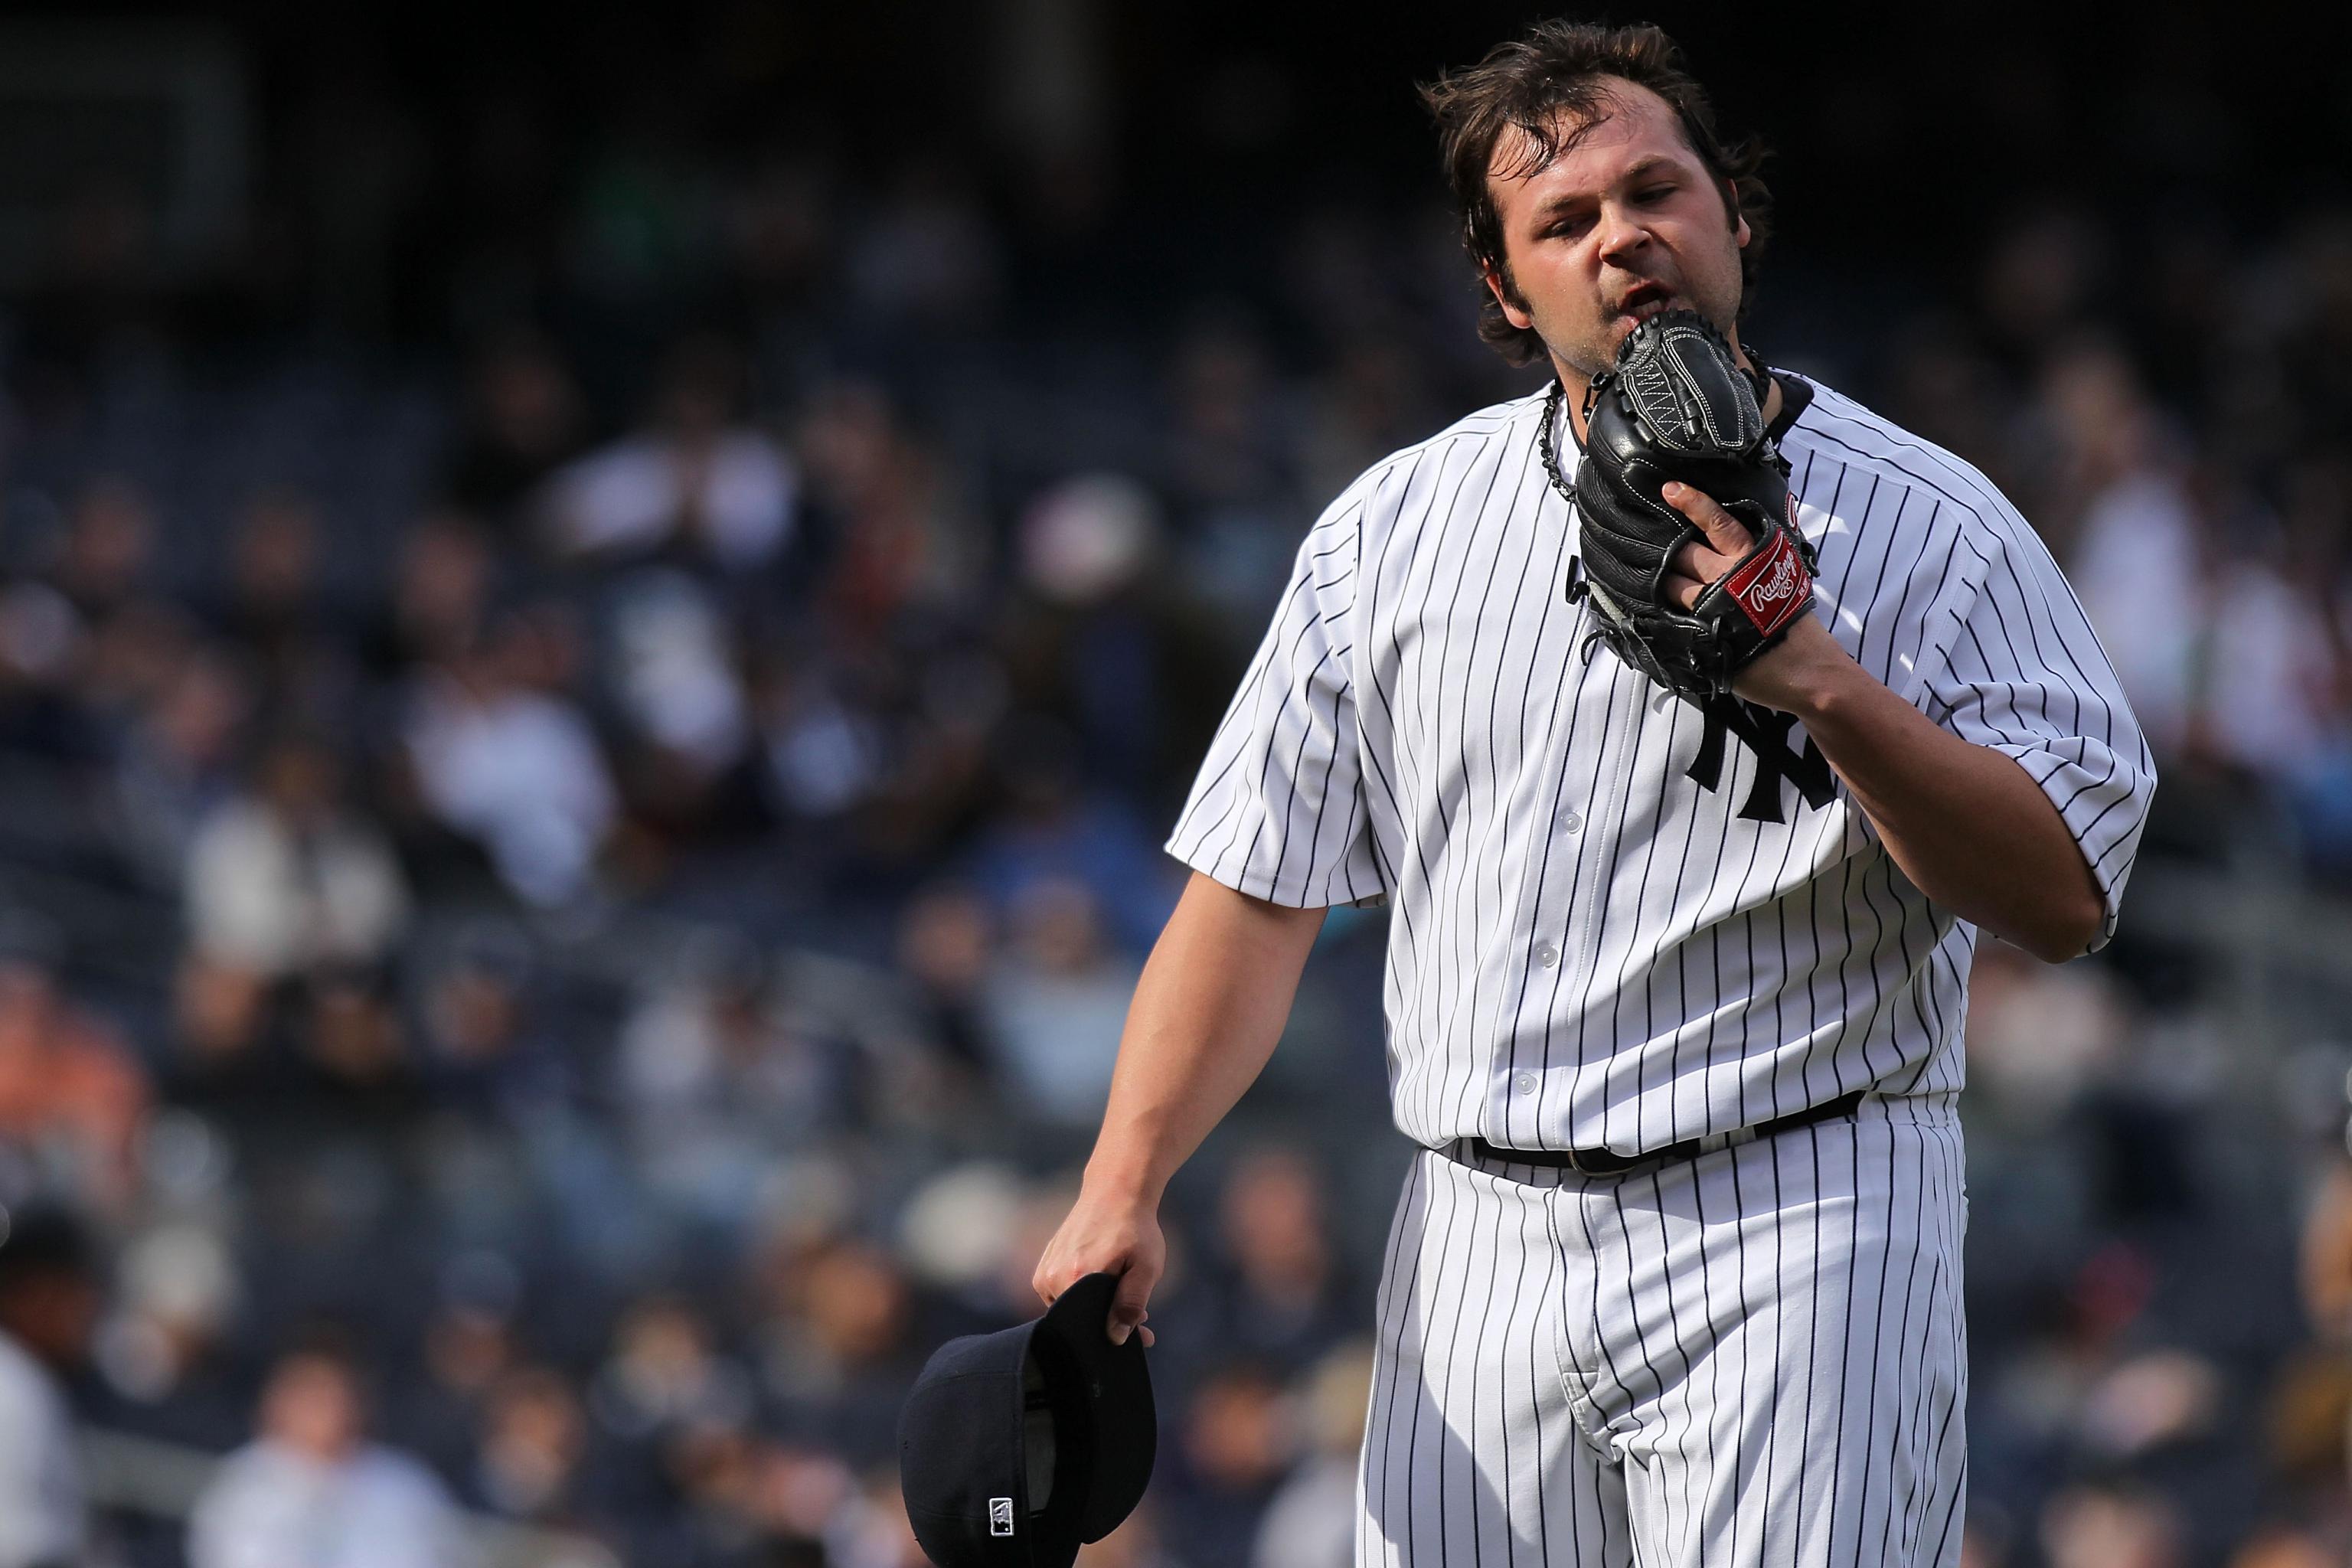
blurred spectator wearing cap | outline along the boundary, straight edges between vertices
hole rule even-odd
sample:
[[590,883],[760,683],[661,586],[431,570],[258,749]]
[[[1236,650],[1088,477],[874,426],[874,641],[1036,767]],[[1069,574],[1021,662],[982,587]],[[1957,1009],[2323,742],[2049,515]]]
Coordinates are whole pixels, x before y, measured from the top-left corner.
[[262,1391],[257,1439],[226,1458],[197,1501],[190,1518],[187,1553],[191,1568],[460,1568],[474,1557],[440,1481],[409,1456],[368,1441],[359,1373],[344,1351],[322,1344],[299,1349],[278,1362]]
[[1172,564],[1160,508],[1149,489],[1122,474],[1099,472],[1078,475],[1044,490],[1025,510],[1017,538],[1021,595],[1003,613],[1003,646],[1015,703],[1054,715],[1085,738],[1087,768],[1093,781],[1160,805],[1152,793],[1182,772],[1184,759],[1208,742],[1223,710],[1207,674],[1229,663],[1223,631]]
[[70,1568],[84,1562],[86,1523],[83,1488],[62,1376],[80,1363],[101,1300],[88,1240],[79,1224],[59,1208],[26,1205],[5,1216],[5,1235],[0,1237],[0,1568]]

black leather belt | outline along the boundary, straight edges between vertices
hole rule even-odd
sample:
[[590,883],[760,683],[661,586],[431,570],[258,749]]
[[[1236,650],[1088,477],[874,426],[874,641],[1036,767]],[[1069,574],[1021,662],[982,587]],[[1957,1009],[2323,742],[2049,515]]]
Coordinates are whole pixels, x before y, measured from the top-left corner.
[[1486,1160],[1572,1171],[1588,1175],[1616,1174],[1639,1167],[1689,1159],[1850,1113],[1858,1107],[1869,1091],[1861,1089],[1813,1107],[1728,1132],[1702,1136],[1637,1154],[1622,1154],[1607,1149],[1581,1150],[1529,1150],[1500,1147],[1477,1136],[1461,1141],[1472,1152]]

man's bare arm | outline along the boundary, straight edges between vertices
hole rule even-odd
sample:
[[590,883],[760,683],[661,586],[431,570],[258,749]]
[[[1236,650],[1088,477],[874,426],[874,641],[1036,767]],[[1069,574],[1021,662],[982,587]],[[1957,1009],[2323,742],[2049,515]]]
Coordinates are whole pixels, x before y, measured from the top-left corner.
[[1947,908],[2042,959],[2058,963],[2084,954],[2104,922],[2105,906],[2089,866],[2056,805],[2013,757],[1947,732],[1853,661],[1817,622],[1811,622],[1813,658],[1792,655],[1788,669],[1795,694],[1779,696],[1801,720],[1877,831],[1889,854],[1916,887]]
[[1130,1003],[1103,1123],[1076,1205],[1045,1251],[1032,1282],[1048,1302],[1076,1279],[1096,1271],[1123,1274],[1109,1329],[1116,1342],[1139,1324],[1166,1258],[1156,1211],[1168,1182],[1258,1076],[1283,1033],[1305,963],[1328,910],[1283,906],[1245,895],[1195,872],[1152,951]]
[[[1946,731],[1856,663],[1817,618],[1803,616],[1782,642],[1740,672],[1736,688],[1747,699],[1797,715],[1870,820],[1896,865],[1929,898],[2048,963],[2081,956],[2104,924],[2105,904],[2092,870],[2056,805],[2012,757]],[[1685,608],[1747,549],[1749,534],[1707,496],[1687,486],[1667,485],[1663,498],[1703,530],[1715,548],[1686,544],[1667,581],[1670,594]]]

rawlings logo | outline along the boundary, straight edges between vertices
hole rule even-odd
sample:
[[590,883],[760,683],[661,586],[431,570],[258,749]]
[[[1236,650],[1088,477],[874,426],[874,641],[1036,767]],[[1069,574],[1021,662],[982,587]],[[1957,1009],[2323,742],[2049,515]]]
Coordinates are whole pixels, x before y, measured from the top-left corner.
[[1748,597],[1753,607],[1761,611],[1797,591],[1800,584],[1800,574],[1797,561],[1791,553],[1780,552],[1769,575],[1749,591]]
[[1790,532],[1776,532],[1770,543],[1726,580],[1725,590],[1741,607],[1759,632],[1767,637],[1779,630],[1802,605],[1809,578]]

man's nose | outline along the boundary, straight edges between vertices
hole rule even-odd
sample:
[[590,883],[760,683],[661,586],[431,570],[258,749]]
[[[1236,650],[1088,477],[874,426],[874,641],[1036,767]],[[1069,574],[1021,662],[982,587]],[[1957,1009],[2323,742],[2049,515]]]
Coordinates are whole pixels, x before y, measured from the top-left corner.
[[1598,218],[1600,256],[1608,258],[1637,249],[1650,238],[1647,230],[1621,205],[1611,202],[1603,205]]

